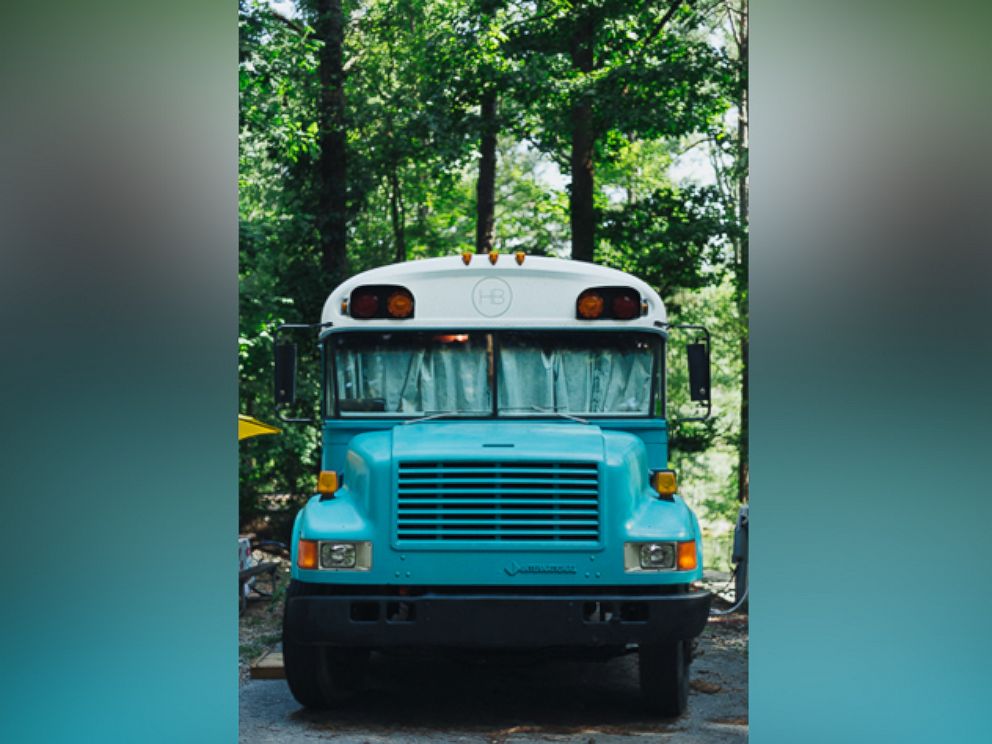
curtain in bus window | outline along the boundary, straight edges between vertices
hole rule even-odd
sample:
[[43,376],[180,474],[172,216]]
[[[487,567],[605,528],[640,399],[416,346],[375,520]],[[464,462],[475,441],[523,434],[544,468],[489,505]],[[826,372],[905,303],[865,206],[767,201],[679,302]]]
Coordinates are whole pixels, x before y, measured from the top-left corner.
[[525,413],[537,410],[567,412],[575,414],[648,414],[651,389],[652,355],[647,349],[542,349],[535,346],[504,344],[500,351],[499,378],[500,410],[510,413]]
[[342,350],[337,357],[337,368],[342,399],[341,410],[413,414],[428,412],[457,411],[487,414],[491,409],[487,375],[488,362],[485,350],[462,347],[421,349],[380,347]]
[[538,347],[517,346],[501,348],[498,375],[500,410],[512,413],[532,413],[536,410],[541,411],[554,410],[555,402],[555,384],[558,355],[554,352],[547,353]]
[[556,396],[557,410],[576,413],[604,413],[647,414],[650,399],[652,362],[650,354],[643,351],[622,351],[618,349],[600,351],[584,350],[562,350],[559,355]]

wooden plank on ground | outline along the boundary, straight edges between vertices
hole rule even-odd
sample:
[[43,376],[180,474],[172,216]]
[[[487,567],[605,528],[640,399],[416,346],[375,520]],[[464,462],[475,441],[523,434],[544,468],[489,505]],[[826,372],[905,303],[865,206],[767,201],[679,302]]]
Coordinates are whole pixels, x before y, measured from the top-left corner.
[[285,679],[285,675],[282,652],[273,650],[265,653],[250,666],[250,674],[253,679]]

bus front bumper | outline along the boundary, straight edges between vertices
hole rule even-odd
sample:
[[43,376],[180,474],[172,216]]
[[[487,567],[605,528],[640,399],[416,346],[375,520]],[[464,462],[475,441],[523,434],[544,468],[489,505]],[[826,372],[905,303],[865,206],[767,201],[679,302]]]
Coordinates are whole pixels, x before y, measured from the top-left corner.
[[707,622],[712,595],[705,591],[658,595],[598,594],[535,594],[507,595],[424,593],[416,596],[345,594],[291,597],[287,603],[284,631],[288,639],[301,644],[379,648],[396,647],[505,648],[534,648],[564,646],[610,646],[684,640],[698,637]]

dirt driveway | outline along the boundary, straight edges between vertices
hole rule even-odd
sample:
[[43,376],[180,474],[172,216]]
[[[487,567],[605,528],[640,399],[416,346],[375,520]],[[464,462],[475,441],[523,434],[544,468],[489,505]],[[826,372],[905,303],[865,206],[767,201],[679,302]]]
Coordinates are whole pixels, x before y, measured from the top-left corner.
[[240,742],[256,743],[332,740],[340,742],[521,742],[576,741],[586,743],[641,741],[688,742],[747,742],[747,617],[730,616],[712,620],[703,634],[692,669],[692,686],[688,714],[671,721],[651,721],[639,708],[636,655],[603,662],[544,661],[539,663],[462,661],[440,658],[373,656],[367,692],[345,708],[332,712],[310,712],[300,708],[291,696],[284,680],[247,680],[240,689]]

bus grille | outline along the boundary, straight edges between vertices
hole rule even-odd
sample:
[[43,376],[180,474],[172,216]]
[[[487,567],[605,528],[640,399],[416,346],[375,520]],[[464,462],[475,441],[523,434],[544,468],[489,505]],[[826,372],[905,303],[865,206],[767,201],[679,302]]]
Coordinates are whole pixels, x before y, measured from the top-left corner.
[[437,541],[553,541],[560,542],[597,541],[599,537],[599,495],[598,468],[595,463],[513,462],[442,462],[438,463],[408,462],[399,464],[399,473],[396,535],[398,540]]

